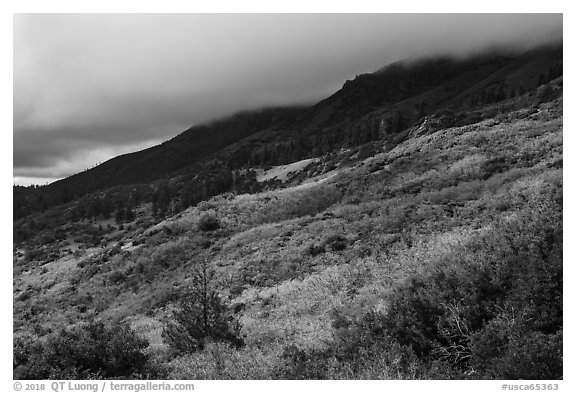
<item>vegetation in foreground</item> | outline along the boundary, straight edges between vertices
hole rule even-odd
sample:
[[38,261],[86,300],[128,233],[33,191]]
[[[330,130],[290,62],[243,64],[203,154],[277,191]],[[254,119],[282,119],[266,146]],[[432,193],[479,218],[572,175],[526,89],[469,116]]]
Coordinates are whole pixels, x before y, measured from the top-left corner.
[[14,379],[120,378],[207,379],[558,379],[563,377],[562,238],[562,94],[554,91],[516,97],[487,107],[481,121],[454,127],[430,127],[424,120],[398,135],[322,155],[279,184],[271,183],[257,193],[223,193],[167,217],[159,217],[149,202],[133,202],[118,220],[98,215],[89,220],[71,220],[48,231],[37,228],[14,246]]

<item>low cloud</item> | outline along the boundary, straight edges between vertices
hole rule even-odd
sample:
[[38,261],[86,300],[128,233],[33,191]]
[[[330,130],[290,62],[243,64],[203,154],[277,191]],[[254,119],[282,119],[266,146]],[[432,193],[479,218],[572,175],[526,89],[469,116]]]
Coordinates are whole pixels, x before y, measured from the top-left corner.
[[65,177],[130,149],[147,146],[169,138],[191,126],[241,110],[264,106],[312,103],[336,91],[344,81],[360,73],[373,71],[399,59],[449,53],[464,55],[497,44],[528,47],[562,39],[562,16],[558,14],[328,14],[226,15],[177,14],[103,15],[46,14],[42,15],[16,15],[14,19],[14,177]]

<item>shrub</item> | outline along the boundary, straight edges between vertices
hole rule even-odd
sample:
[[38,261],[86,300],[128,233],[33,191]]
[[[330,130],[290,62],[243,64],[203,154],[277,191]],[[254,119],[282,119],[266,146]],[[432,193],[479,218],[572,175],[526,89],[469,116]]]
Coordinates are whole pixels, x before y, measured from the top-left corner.
[[118,284],[122,282],[126,281],[127,277],[125,272],[121,270],[115,270],[110,273],[108,277],[109,281],[113,284]]
[[198,228],[202,231],[211,231],[220,228],[220,223],[218,219],[213,215],[208,213],[204,213],[200,218],[198,224]]
[[120,324],[108,327],[99,322],[92,322],[85,325],[77,326],[70,329],[57,331],[43,340],[36,339],[31,336],[24,336],[16,337],[14,341],[14,379],[87,379],[91,377],[136,379],[146,372],[147,356],[144,351],[148,345],[147,341],[135,335],[133,331],[125,324]]
[[[429,261],[424,269],[398,284],[389,294],[386,300],[386,313],[371,311],[362,316],[352,318],[336,315],[333,322],[334,340],[330,345],[330,353],[323,353],[356,377],[362,368],[384,363],[401,375],[418,375],[424,377],[527,379],[556,379],[562,376],[562,206],[561,192],[551,187],[545,193],[529,200],[524,209],[513,217],[497,221],[488,232],[482,232],[457,246],[437,260]],[[312,354],[292,349],[286,354],[295,373],[309,373],[308,367],[314,367],[319,373],[324,365]],[[383,354],[406,362],[404,366],[395,368],[394,363],[382,358]]]
[[347,246],[347,240],[342,236],[338,234],[334,234],[329,236],[325,239],[325,244],[330,250],[335,251],[343,251]]
[[30,248],[26,250],[25,255],[25,261],[29,262],[34,261],[42,261],[48,258],[48,253],[49,252],[42,248]]
[[377,319],[382,325],[382,331],[404,346],[410,346],[421,359],[440,359],[461,370],[474,369],[483,377],[494,378],[552,379],[562,375],[562,334],[562,235],[560,202],[555,195],[550,195],[551,199],[532,202],[528,209],[514,219],[497,223],[491,232],[473,239],[465,246],[458,248],[444,261],[440,262],[427,273],[414,276],[405,284],[396,289],[389,301],[389,313]]
[[225,343],[209,343],[204,351],[175,358],[168,365],[170,372],[163,378],[174,379],[199,380],[217,380],[221,379],[232,380],[261,380],[273,378],[272,372],[278,360],[275,352],[270,352],[266,349],[261,349],[254,347],[245,347],[240,350]]
[[281,361],[274,369],[273,377],[279,379],[407,379],[424,378],[435,379],[452,377],[457,378],[462,375],[438,362],[426,363],[418,359],[411,348],[400,345],[383,332],[381,323],[377,322],[376,314],[368,313],[365,318],[351,321],[336,315],[333,321],[335,332],[333,341],[325,349],[301,349],[294,345],[286,346],[281,357]]
[[286,346],[281,356],[283,363],[274,370],[274,377],[278,379],[287,379],[292,380],[299,379],[303,380],[316,379],[326,379],[328,368],[329,354],[318,351],[307,352],[294,345]]
[[315,244],[311,244],[306,248],[305,252],[307,255],[314,256],[321,254],[325,252],[325,246],[322,244],[319,245]]
[[340,190],[332,185],[319,185],[317,186],[285,194],[280,198],[275,198],[262,207],[249,218],[249,222],[254,225],[280,221],[307,216],[313,216],[324,211],[342,198],[342,194]]
[[550,84],[545,84],[539,87],[538,88],[536,94],[536,104],[540,104],[541,103],[550,101],[555,98],[556,94],[554,90],[551,86]]
[[472,336],[470,346],[473,354],[471,364],[483,378],[506,379],[557,379],[562,377],[562,329],[552,335],[530,330],[525,314],[519,313],[506,312],[493,320],[484,328]]

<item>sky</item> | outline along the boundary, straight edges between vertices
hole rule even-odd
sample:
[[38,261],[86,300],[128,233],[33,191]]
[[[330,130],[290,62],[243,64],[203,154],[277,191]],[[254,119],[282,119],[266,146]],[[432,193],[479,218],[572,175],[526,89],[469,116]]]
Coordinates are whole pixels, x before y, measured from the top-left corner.
[[346,80],[362,73],[371,72],[400,59],[411,59],[438,54],[466,55],[496,45],[510,45],[528,48],[562,38],[562,14],[15,14],[13,21],[13,176],[15,185],[44,184],[76,173],[118,155],[152,146],[170,138],[192,126],[243,110],[270,106],[314,103],[338,90]]

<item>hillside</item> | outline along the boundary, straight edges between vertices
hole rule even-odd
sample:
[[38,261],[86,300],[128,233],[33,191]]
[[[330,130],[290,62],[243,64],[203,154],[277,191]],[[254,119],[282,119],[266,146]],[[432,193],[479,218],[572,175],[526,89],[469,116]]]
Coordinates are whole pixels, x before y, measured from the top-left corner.
[[[462,125],[480,121],[478,110],[486,105],[523,94],[559,76],[562,71],[562,46],[550,46],[524,53],[496,52],[479,55],[468,59],[434,58],[410,63],[404,62],[395,63],[373,73],[360,75],[344,84],[335,94],[308,108],[275,108],[237,114],[226,119],[192,127],[174,138],[152,148],[114,158],[96,167],[38,189],[14,188],[14,218],[21,218],[75,200],[89,193],[121,185],[144,184],[185,175],[188,183],[197,176],[216,167],[222,172],[218,176],[226,179],[237,176],[233,171],[256,166],[282,165],[328,153],[339,148],[354,147],[399,133],[418,123],[426,116],[447,111],[445,126]],[[181,187],[176,185],[170,200],[189,199],[196,201],[207,196],[182,197]],[[234,191],[234,186],[224,179],[225,189],[203,193],[212,195],[225,191]],[[194,188],[202,187],[202,181],[196,181]],[[150,194],[145,197],[149,202],[154,197]]]
[[15,202],[15,219],[26,215],[30,210],[43,205],[48,208],[77,199],[90,192],[125,184],[136,184],[149,183],[195,163],[212,158],[217,151],[252,134],[284,123],[301,112],[302,108],[275,108],[241,113],[218,121],[192,127],[172,139],[161,144],[144,150],[119,156],[90,169],[53,183],[38,190],[31,190],[38,197],[30,202],[32,207],[19,205],[27,196],[21,188],[15,191],[21,193]]
[[[561,49],[541,49],[530,53],[487,56],[467,60],[437,59],[404,65],[396,64],[346,83],[340,92],[309,108],[292,109],[261,122],[258,115],[237,117],[239,128],[232,121],[195,128],[156,148],[117,159],[60,184],[88,184],[91,176],[104,188],[15,220],[15,232],[22,231],[14,246],[14,379],[122,378],[213,379],[557,379],[563,376],[562,226],[563,116]],[[145,179],[113,178],[110,171],[124,159],[135,173],[165,153],[176,158]],[[236,130],[229,138],[196,144],[195,131],[211,136],[216,125],[225,133]],[[195,148],[207,152],[200,163],[179,158],[196,156]],[[181,203],[191,187],[198,197]],[[111,203],[104,215],[103,200]]]

